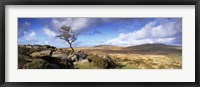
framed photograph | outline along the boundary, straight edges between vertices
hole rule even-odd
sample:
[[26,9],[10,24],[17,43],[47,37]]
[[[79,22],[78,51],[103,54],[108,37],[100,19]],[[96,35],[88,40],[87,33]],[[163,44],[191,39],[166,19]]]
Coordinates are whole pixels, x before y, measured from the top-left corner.
[[199,87],[199,56],[198,52],[199,34],[199,26],[200,4],[199,0],[166,0],[162,1],[158,0],[123,0],[125,1],[116,0],[47,0],[33,1],[29,0],[10,0],[6,1],[1,1],[1,36],[0,71],[1,87],[26,87],[32,86],[63,87],[67,86],[72,87],[88,86],[86,87],[100,86],[107,87],[111,86],[124,87],[134,86],[151,87],[170,86],[175,87]]

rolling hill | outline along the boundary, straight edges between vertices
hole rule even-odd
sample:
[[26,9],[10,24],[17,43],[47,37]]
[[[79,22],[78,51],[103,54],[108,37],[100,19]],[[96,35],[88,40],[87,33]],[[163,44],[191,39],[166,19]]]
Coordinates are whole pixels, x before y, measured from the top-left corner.
[[150,54],[154,54],[157,53],[161,54],[165,53],[163,54],[168,53],[182,53],[182,47],[180,46],[174,46],[168,45],[157,43],[153,44],[142,44],[144,45],[131,46],[124,48],[124,50],[133,51],[136,53],[141,53],[144,54],[142,53],[148,54],[146,53]]

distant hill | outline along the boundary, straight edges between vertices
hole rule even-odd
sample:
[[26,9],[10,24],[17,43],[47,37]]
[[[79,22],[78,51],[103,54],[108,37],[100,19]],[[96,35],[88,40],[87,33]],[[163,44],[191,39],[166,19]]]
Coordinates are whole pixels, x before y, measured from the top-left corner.
[[113,45],[96,45],[98,46],[93,46],[93,48],[97,49],[101,49],[114,50],[118,50],[124,48],[124,47],[117,46]]
[[106,47],[115,46],[113,45],[99,45],[95,46],[92,47]]
[[145,44],[133,46],[125,47],[129,49],[135,48],[134,49],[138,48],[137,49],[147,48],[145,49],[158,48],[176,48],[181,46],[175,46],[163,44],[159,43],[154,43],[156,44]]
[[158,43],[154,43],[156,44],[146,44],[134,46],[130,46],[123,49],[137,52],[141,52],[139,53],[144,52],[149,52],[164,53],[179,52],[183,51],[182,50],[182,47],[180,46],[175,46]]
[[152,51],[152,48],[156,49],[154,48],[159,49],[157,48],[162,49],[164,49],[168,48],[173,49],[173,48],[175,49],[179,49],[183,48],[180,46],[176,46],[168,45],[160,43],[156,43],[152,44],[145,44],[133,46],[124,47],[120,46],[110,45],[101,45],[93,46],[93,48],[118,48],[131,49],[151,49]]

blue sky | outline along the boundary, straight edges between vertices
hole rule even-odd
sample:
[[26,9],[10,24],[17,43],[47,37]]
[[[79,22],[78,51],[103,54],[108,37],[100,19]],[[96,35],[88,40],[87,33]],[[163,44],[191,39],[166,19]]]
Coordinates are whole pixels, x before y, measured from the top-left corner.
[[106,45],[127,46],[131,46],[144,44],[151,43],[161,43],[165,44],[172,45],[182,46],[182,19],[180,18],[18,18],[18,44],[30,44],[51,45],[60,48],[69,47],[69,46],[65,41],[55,37],[55,36],[60,34],[59,30],[62,25],[68,25],[72,26],[72,30],[77,33],[79,33],[78,38],[73,44],[73,47],[89,47],[99,45]]

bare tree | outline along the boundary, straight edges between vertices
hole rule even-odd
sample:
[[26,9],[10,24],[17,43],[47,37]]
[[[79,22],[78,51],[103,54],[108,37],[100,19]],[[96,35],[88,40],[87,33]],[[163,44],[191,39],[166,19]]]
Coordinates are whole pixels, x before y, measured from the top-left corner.
[[71,26],[67,26],[63,25],[62,27],[61,25],[60,32],[62,34],[55,36],[58,37],[61,39],[65,40],[69,45],[71,49],[72,50],[70,54],[71,54],[75,51],[74,50],[72,46],[72,43],[77,40],[78,34],[72,31],[72,27]]

